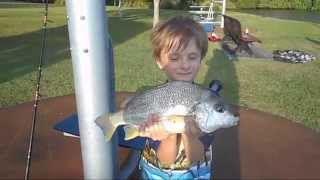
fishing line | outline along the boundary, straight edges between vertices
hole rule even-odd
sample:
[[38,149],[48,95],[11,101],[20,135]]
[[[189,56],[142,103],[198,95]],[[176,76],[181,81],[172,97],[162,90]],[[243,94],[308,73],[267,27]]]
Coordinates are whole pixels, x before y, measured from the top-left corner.
[[45,4],[45,9],[43,22],[42,29],[42,34],[41,39],[42,41],[40,58],[39,59],[38,70],[36,88],[34,99],[33,109],[32,120],[32,124],[30,132],[27,159],[25,173],[25,180],[28,180],[29,178],[31,163],[31,159],[33,143],[35,128],[36,121],[37,117],[37,114],[38,104],[40,100],[40,85],[42,73],[43,60],[44,60],[46,53],[47,33],[47,27],[48,7],[48,0],[42,0],[42,3]]

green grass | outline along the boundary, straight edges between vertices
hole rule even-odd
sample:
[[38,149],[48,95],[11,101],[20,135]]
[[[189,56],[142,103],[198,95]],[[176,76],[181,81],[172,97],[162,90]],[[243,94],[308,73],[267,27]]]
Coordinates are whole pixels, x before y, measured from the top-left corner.
[[[217,43],[210,43],[208,54],[203,63],[202,68],[196,81],[206,86],[212,79],[220,79],[224,85],[223,96],[233,103],[273,113],[304,124],[309,127],[320,130],[320,60],[305,64],[290,64],[273,61],[268,61],[249,58],[243,58],[233,61],[228,60]],[[12,106],[24,102],[31,101],[34,93],[36,72],[40,51],[40,40],[43,10],[39,5],[17,8],[0,5],[0,107]],[[152,11],[144,9],[124,9],[123,17],[119,17],[115,8],[107,7],[109,22],[108,26],[112,38],[115,58],[116,91],[140,91],[148,87],[153,86],[165,80],[165,76],[157,69],[152,58],[149,38],[152,25]],[[228,12],[228,14],[237,18],[241,21],[243,27],[247,27],[255,32],[252,32],[264,42],[260,45],[268,50],[281,49],[301,49],[313,54],[320,59],[320,24],[319,20],[275,18],[265,16],[251,12]],[[41,90],[42,98],[65,95],[74,93],[72,67],[68,47],[66,24],[66,15],[64,7],[49,7],[49,13],[47,58],[45,62]],[[161,18],[165,19],[181,12],[177,11],[161,10]]]

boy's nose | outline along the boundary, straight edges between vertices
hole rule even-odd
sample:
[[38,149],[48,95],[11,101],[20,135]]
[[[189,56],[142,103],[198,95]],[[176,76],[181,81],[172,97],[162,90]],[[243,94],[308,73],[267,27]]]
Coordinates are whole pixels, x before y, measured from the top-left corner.
[[188,69],[190,66],[189,62],[186,60],[184,59],[182,60],[180,65],[182,69]]

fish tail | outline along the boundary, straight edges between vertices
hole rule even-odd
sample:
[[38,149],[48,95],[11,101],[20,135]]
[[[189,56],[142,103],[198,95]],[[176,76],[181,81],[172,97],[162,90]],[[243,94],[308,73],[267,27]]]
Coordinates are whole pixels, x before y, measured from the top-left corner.
[[125,132],[125,140],[129,140],[134,138],[138,136],[139,136],[139,132],[138,128],[130,125],[127,125],[123,127],[123,128]]
[[105,135],[106,141],[109,141],[112,137],[116,129],[119,125],[125,124],[125,122],[123,120],[123,111],[121,111],[119,112],[110,114],[108,113],[105,115],[98,117],[95,121],[98,126],[102,129]]

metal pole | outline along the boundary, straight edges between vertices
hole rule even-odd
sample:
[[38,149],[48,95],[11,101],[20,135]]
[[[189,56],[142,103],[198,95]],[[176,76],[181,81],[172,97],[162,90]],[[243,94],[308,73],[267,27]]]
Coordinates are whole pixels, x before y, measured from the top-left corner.
[[118,171],[116,138],[109,142],[105,141],[103,133],[99,127],[95,124],[94,120],[99,116],[114,110],[114,79],[113,68],[112,49],[107,30],[107,21],[105,9],[105,0],[67,0],[66,3],[68,18],[68,23],[69,35],[72,59],[76,99],[77,109],[79,120],[79,124],[81,144],[82,158],[85,179],[114,179]]
[[222,15],[225,15],[226,7],[226,0],[223,0],[222,5],[222,10],[221,23],[220,27],[223,28],[224,28],[224,16]]

